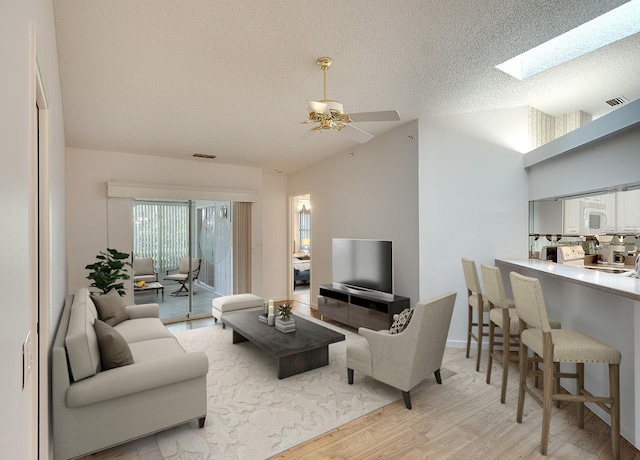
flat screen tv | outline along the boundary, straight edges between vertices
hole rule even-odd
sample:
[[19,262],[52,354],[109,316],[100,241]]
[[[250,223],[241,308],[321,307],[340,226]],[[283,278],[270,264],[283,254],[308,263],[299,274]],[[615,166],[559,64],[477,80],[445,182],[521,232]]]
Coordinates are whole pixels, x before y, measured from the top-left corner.
[[392,241],[365,239],[354,239],[334,238],[332,246],[332,272],[334,285],[359,290],[389,294],[393,294],[393,268]]

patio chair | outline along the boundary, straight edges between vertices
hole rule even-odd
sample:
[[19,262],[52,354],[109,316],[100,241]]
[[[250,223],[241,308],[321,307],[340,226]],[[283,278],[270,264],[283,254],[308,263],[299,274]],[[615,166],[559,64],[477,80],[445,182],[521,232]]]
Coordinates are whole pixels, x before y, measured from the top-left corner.
[[190,280],[197,280],[201,263],[200,259],[193,258],[191,264],[192,264],[191,271],[192,277],[189,276],[189,258],[181,258],[179,264],[176,274],[168,274],[176,269],[167,271],[167,276],[163,279],[173,281],[177,281],[180,285],[179,289],[169,294],[171,295],[176,296],[183,294],[188,295],[189,290],[187,286]]
[[152,283],[158,281],[157,273],[154,267],[154,262],[153,258],[135,258],[133,261],[133,273],[134,271],[133,282],[135,283],[139,281],[144,281],[147,283]]

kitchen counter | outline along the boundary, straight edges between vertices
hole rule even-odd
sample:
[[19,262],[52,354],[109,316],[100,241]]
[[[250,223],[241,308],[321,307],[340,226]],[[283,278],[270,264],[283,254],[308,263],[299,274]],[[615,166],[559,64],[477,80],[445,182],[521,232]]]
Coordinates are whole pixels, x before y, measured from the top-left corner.
[[[518,267],[529,269],[547,274],[549,276],[561,278],[569,282],[581,285],[634,300],[640,301],[640,279],[585,268],[559,264],[554,262],[535,259],[521,260],[510,260],[496,259],[496,264],[501,265],[508,270]],[[616,269],[630,269],[633,267],[628,266],[620,267],[608,265],[596,265],[600,268],[605,267]]]
[[[501,270],[507,295],[511,295],[510,272],[517,272],[523,275],[536,278],[540,281],[548,315],[560,321],[563,329],[578,330],[604,342],[619,350],[622,355],[620,371],[621,419],[621,435],[640,449],[640,280],[635,278],[535,259],[523,260],[510,260],[496,259],[495,263]],[[596,395],[608,395],[608,369],[606,365],[594,364],[585,366],[585,385],[587,390]],[[598,406],[588,403],[588,407],[608,424],[611,418]],[[575,381],[561,378],[561,385],[575,394]],[[574,365],[562,364],[562,369],[568,372],[574,372]]]

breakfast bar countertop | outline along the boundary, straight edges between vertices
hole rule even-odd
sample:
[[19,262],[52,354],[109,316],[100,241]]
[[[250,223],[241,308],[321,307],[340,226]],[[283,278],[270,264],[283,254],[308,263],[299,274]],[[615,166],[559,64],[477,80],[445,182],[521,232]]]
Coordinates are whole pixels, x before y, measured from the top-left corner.
[[550,276],[561,278],[569,282],[592,288],[616,295],[628,298],[636,301],[640,301],[640,280],[633,277],[623,276],[580,267],[560,264],[554,262],[535,259],[495,259],[496,265],[502,265],[508,270],[508,266],[525,268],[545,273]]

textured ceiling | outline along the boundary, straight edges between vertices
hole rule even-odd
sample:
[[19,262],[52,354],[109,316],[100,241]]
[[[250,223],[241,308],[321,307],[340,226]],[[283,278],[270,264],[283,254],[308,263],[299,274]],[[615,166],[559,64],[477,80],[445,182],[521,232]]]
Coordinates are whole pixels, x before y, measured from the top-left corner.
[[322,73],[314,61],[321,56],[332,56],[334,63],[328,74],[328,97],[343,102],[346,113],[397,109],[402,119],[397,122],[357,123],[358,127],[377,135],[422,116],[436,116],[530,105],[554,115],[580,109],[599,117],[611,109],[603,101],[622,95],[633,101],[640,96],[640,33],[524,81],[515,80],[493,66],[626,2],[610,0],[484,0],[480,2],[457,0],[353,0],[349,1],[273,0],[54,0],[67,145],[71,147],[167,156],[188,159],[195,152],[217,155],[215,162],[265,167],[265,173],[279,169],[288,174],[358,145],[342,132],[306,133],[307,101],[322,99]]

